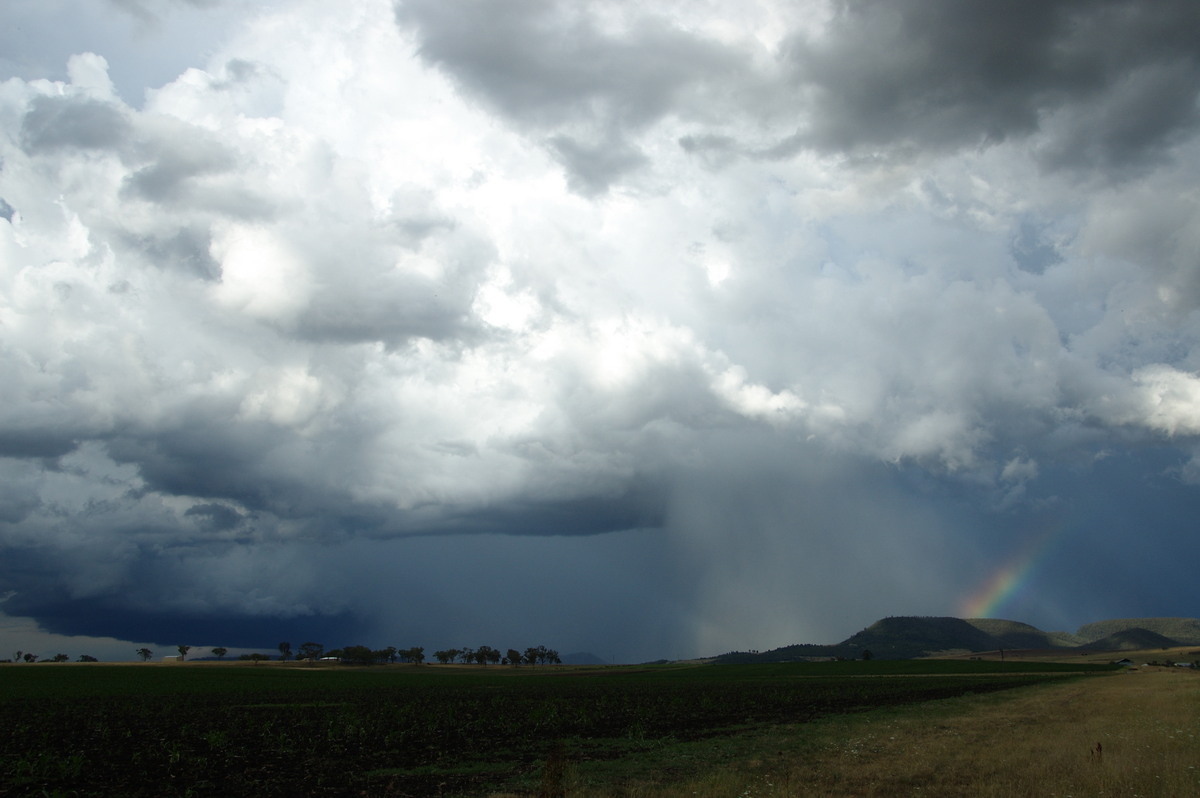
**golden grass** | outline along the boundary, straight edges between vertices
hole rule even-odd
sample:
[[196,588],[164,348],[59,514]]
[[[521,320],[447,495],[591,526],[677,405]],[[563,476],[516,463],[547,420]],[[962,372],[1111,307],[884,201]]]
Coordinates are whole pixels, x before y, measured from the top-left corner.
[[1000,694],[963,698],[914,708],[840,717],[813,724],[776,729],[762,735],[759,758],[739,761],[673,784],[628,784],[602,789],[584,787],[568,774],[563,795],[573,798],[781,798],[787,796],[973,796],[1011,798],[1018,796],[1159,796],[1200,796],[1200,674],[1182,669],[1153,668]]

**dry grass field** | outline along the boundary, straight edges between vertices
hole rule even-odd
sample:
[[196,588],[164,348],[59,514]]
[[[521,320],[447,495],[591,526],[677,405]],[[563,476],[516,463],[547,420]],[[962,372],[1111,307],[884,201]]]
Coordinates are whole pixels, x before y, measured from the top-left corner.
[[1132,796],[1169,798],[1200,795],[1200,672],[1176,668],[1141,668],[1128,672],[1032,688],[1009,694],[974,696],[903,709],[839,717],[801,726],[778,728],[756,740],[757,756],[698,767],[697,777],[672,784],[628,784],[617,793],[589,791],[567,776],[565,795],[574,798],[620,795],[624,798],[767,798],[789,796],[988,796],[1004,798],[1019,796]]

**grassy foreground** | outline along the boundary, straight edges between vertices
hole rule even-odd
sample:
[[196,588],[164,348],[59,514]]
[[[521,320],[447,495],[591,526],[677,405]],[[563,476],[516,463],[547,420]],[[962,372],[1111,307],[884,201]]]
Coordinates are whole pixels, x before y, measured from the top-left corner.
[[936,795],[1200,795],[1197,747],[1200,674],[1174,669],[1113,673],[1104,665],[1048,662],[996,663],[945,660],[728,666],[515,669],[450,667],[310,668],[297,666],[73,665],[4,666],[0,678],[0,797],[93,795],[516,796],[531,798]]
[[798,726],[780,726],[728,742],[729,760],[722,762],[719,748],[696,777],[668,784],[654,783],[653,777],[619,788],[586,786],[586,773],[567,772],[566,798],[737,798],[877,796],[978,796],[1006,798],[1021,796],[1132,796],[1169,798],[1200,795],[1200,674],[1177,669],[1151,668],[1098,678],[1048,683],[1017,691],[965,697],[856,715],[838,715]]

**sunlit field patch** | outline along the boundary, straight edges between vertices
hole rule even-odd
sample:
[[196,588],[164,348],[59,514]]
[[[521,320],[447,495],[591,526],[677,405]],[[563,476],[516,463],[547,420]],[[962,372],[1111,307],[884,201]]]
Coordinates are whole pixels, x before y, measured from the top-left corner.
[[1076,798],[1087,796],[1188,796],[1200,794],[1200,678],[1193,672],[1166,669],[1120,674],[1104,678],[1051,683],[1018,691],[972,696],[853,715],[829,716],[801,726],[779,727],[747,737],[742,744],[755,752],[718,765],[693,778],[663,783],[648,778],[615,791],[608,787],[579,785],[565,794],[578,798],[622,795],[631,798],[683,798],[817,796],[828,798],[855,796],[1054,796]]

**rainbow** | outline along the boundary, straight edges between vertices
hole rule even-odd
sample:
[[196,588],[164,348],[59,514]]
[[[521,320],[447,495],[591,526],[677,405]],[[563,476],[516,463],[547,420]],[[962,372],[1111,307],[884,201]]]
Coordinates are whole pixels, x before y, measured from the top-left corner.
[[985,618],[994,616],[1002,606],[1019,593],[1030,582],[1038,564],[1042,562],[1060,526],[1054,522],[1026,541],[1016,554],[990,575],[980,588],[961,602],[958,615],[963,618]]

